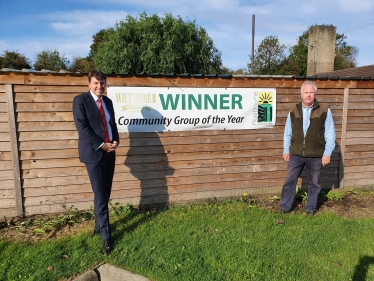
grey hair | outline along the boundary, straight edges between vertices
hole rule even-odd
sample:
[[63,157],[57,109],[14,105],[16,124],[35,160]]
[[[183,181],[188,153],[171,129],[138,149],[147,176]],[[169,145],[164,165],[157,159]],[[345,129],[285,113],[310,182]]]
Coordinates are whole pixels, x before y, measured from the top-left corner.
[[301,89],[300,91],[302,95],[303,91],[303,89],[305,85],[313,85],[314,89],[314,91],[315,95],[317,92],[317,88],[316,84],[312,81],[306,81],[302,84]]

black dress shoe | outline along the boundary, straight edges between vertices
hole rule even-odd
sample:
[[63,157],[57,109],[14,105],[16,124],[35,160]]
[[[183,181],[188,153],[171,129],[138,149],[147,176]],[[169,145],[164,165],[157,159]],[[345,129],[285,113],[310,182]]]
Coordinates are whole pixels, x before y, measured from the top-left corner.
[[112,251],[112,247],[111,240],[109,239],[105,240],[104,239],[104,243],[102,249],[102,253],[106,255],[109,255]]
[[309,216],[314,216],[316,212],[317,211],[306,211],[306,215]]
[[93,231],[93,235],[95,235],[100,234],[100,230],[98,230],[94,229]]

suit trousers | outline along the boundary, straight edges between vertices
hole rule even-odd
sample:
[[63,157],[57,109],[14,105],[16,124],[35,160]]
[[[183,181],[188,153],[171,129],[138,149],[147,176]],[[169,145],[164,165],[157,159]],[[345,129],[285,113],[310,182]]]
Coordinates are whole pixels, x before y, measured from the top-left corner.
[[308,197],[306,207],[306,212],[315,212],[317,208],[318,196],[320,192],[321,188],[319,184],[320,174],[321,169],[322,165],[322,157],[312,158],[308,158],[294,155],[290,155],[286,174],[284,184],[282,189],[280,206],[282,210],[287,211],[291,210],[295,195],[297,181],[304,167],[306,168],[307,177],[308,181]]
[[109,224],[109,216],[108,205],[110,197],[112,186],[112,182],[114,173],[115,163],[115,152],[107,153],[108,152],[103,152],[101,160],[97,163],[87,163],[85,164],[90,180],[92,188],[94,195],[94,203],[95,225],[94,229],[100,232],[102,239],[105,240],[111,238],[111,234]]

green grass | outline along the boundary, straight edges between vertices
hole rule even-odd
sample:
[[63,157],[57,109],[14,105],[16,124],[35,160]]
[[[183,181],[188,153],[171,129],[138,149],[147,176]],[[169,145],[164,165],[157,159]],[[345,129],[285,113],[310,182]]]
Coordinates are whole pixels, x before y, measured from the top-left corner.
[[234,201],[230,201],[180,206],[171,206],[168,210],[116,216],[112,218],[114,249],[113,253],[107,257],[100,254],[101,240],[99,236],[91,237],[89,233],[82,233],[73,237],[52,240],[29,244],[0,241],[0,280],[64,280],[86,269],[101,263],[109,263],[149,277],[155,281],[190,280],[216,281],[221,280],[269,280],[280,281],[285,280],[332,281],[354,280],[352,281],[374,280],[374,219],[349,219],[326,213],[319,213],[311,218],[300,212],[287,215],[274,213],[254,206],[243,200]]

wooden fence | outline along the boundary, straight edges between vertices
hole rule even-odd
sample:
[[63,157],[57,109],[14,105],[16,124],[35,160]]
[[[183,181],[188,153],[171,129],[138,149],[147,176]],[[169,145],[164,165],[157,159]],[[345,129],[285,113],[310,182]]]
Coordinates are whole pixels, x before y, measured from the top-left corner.
[[[282,143],[285,120],[292,105],[300,101],[300,87],[304,80],[291,77],[270,77],[142,76],[110,75],[107,80],[110,86],[217,87],[276,88],[277,99],[276,126],[268,129],[214,131],[210,130],[156,133],[120,133],[121,142],[118,151],[111,199],[122,204],[129,203],[134,205],[166,202],[175,203],[211,198],[239,197],[245,192],[249,194],[280,194],[287,165],[282,158]],[[0,219],[26,214],[50,213],[63,211],[70,208],[87,209],[93,204],[93,196],[85,167],[78,159],[77,142],[78,137],[72,117],[72,101],[74,96],[87,91],[87,76],[83,74],[0,72]],[[369,187],[374,185],[374,80],[344,80],[314,79],[318,87],[317,100],[330,104],[337,134],[337,144],[332,156],[331,164],[323,168],[321,174],[321,184],[323,188]],[[305,175],[301,176],[299,184],[305,187]]]

